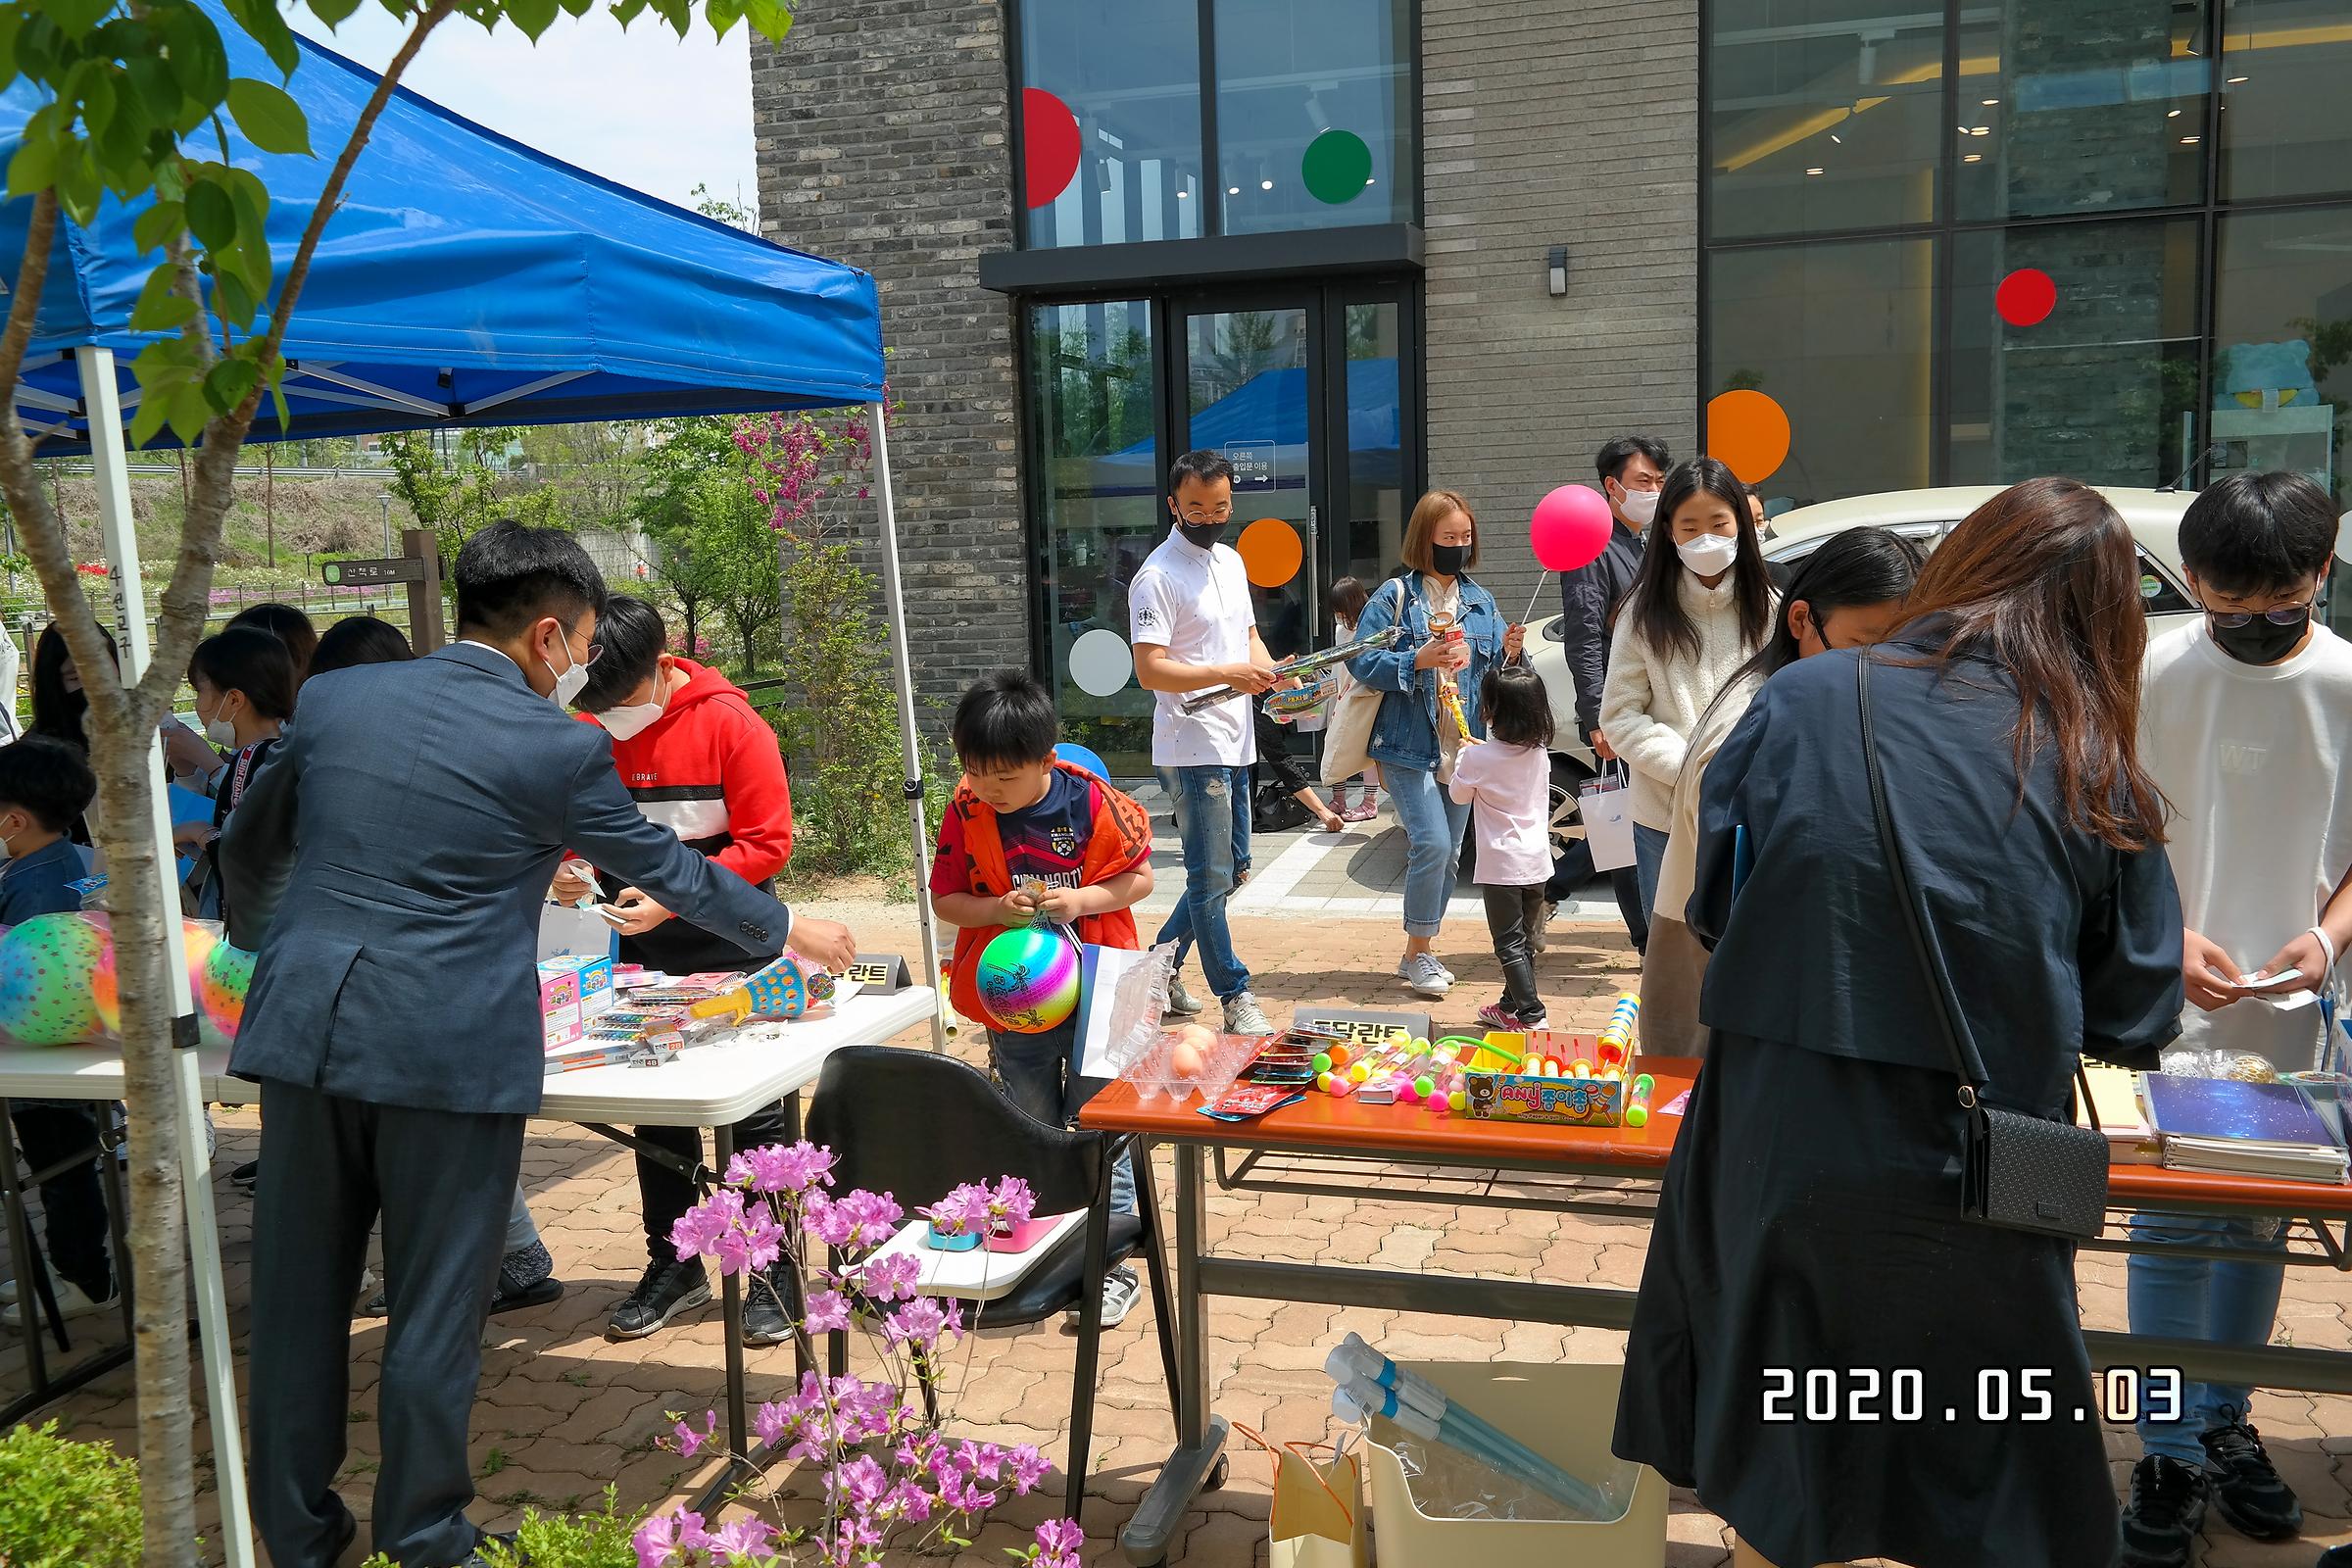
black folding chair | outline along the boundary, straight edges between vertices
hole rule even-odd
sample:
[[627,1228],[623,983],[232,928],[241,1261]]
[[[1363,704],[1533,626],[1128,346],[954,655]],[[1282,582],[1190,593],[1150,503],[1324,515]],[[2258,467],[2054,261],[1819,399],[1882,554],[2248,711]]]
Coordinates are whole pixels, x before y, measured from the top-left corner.
[[[1031,1269],[1007,1296],[977,1304],[979,1327],[998,1328],[1037,1323],[1079,1308],[1065,1507],[1076,1518],[1085,1492],[1097,1387],[1102,1283],[1109,1268],[1141,1251],[1145,1258],[1173,1419],[1178,1380],[1171,1298],[1147,1150],[1133,1150],[1139,1213],[1110,1213],[1110,1180],[1116,1156],[1131,1140],[1046,1125],[1012,1104],[980,1070],[954,1058],[901,1047],[844,1048],[826,1060],[808,1113],[806,1137],[836,1152],[835,1192],[858,1188],[892,1194],[908,1212],[937,1201],[956,1186],[1017,1175],[1030,1185],[1040,1215],[1086,1210],[1087,1221]],[[835,1376],[847,1370],[847,1336],[831,1334],[827,1359]]]

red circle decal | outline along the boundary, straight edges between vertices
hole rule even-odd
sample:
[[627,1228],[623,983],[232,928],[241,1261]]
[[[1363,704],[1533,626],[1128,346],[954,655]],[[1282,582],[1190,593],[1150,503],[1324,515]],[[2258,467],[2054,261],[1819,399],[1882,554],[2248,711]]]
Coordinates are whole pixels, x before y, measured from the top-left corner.
[[1054,95],[1040,88],[1023,89],[1024,192],[1030,208],[1050,204],[1067,188],[1076,173],[1080,157],[1080,134],[1077,121],[1070,108]]

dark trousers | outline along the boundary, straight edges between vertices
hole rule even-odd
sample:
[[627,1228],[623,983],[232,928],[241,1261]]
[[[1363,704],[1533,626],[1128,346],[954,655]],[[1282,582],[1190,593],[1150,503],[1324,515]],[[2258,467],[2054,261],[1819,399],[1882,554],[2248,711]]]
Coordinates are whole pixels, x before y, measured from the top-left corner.
[[[109,1228],[98,1157],[99,1136],[95,1105],[76,1102],[15,1102],[10,1116],[27,1167],[38,1171],[79,1153],[88,1155],[40,1185],[48,1261],[54,1272],[98,1301],[113,1294]],[[37,1300],[26,1284],[20,1298],[28,1304]],[[28,1283],[30,1272],[21,1267],[20,1272]],[[26,1304],[27,1322],[35,1307]]]
[[524,1117],[387,1107],[269,1080],[262,1087],[263,1142],[254,1206],[251,1368],[252,1494],[255,1518],[275,1568],[327,1568],[351,1517],[333,1488],[345,1457],[352,1313],[371,1226],[380,1213],[389,1312],[376,1403],[382,1458],[373,1494],[372,1547],[408,1568],[449,1568],[473,1552],[481,1535],[464,1511],[474,1495],[466,1444],[480,1367],[480,1338],[500,1264],[521,1151]]
[[1501,1007],[1524,1021],[1533,1021],[1546,1012],[1537,989],[1530,936],[1544,922],[1546,903],[1543,884],[1526,887],[1482,886],[1481,891],[1494,951],[1503,970],[1504,984]]
[[1646,954],[1648,941],[1648,920],[1642,895],[1638,868],[1633,864],[1609,871],[1613,893],[1637,955]]
[[[702,1197],[692,1182],[664,1164],[639,1152],[636,1163],[649,1257],[656,1262],[676,1263],[678,1253],[670,1239],[672,1228]],[[796,1138],[781,1102],[774,1102],[733,1126],[733,1149],[739,1152],[770,1145],[789,1144]],[[700,1128],[642,1126],[634,1129],[637,1138],[699,1165],[705,1155]]]

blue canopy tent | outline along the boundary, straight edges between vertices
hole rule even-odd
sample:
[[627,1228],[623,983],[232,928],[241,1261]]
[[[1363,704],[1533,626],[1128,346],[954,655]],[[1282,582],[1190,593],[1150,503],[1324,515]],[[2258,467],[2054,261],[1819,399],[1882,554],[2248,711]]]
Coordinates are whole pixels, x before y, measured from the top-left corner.
[[[287,423],[266,399],[250,439],[271,440],[447,425],[526,423],[868,405],[874,434],[883,564],[915,866],[928,862],[882,400],[884,372],[876,285],[870,276],[658,202],[502,137],[403,88],[383,110],[328,225],[284,341]],[[145,604],[129,504],[123,412],[138,400],[126,364],[147,339],[126,322],[155,258],[138,254],[130,234],[137,210],[110,200],[88,227],[60,220],[15,412],[43,456],[88,453],[95,459],[101,520],[123,605]],[[241,1452],[194,1053],[182,1052],[179,1073],[188,1207],[226,1549],[232,1568],[252,1563]],[[320,159],[264,154],[229,129],[228,160],[261,175],[274,197],[268,226],[281,278],[341,149],[379,77],[307,39],[288,89],[304,107]],[[266,56],[213,0],[205,0],[224,39],[231,75],[279,79]],[[11,157],[41,97],[24,84],[0,96],[0,163]],[[143,614],[127,613],[121,624],[125,676],[135,680],[151,656]],[[22,256],[30,202],[0,205],[0,258]],[[192,1013],[177,923],[167,920],[177,1014]],[[937,979],[937,945],[928,900],[918,893],[926,984]],[[160,759],[154,763],[161,864],[172,866]]]

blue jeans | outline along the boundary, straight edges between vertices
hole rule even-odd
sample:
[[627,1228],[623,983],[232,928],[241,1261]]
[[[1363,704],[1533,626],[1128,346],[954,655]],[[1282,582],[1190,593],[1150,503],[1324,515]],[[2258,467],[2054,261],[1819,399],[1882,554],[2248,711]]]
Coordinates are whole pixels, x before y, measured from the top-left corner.
[[[1666,831],[1645,827],[1636,822],[1633,828],[1636,864],[1642,914],[1645,926],[1655,918],[1655,900],[1669,835]],[[1669,911],[1669,918],[1682,919],[1683,911]]]
[[1179,961],[1189,945],[1198,944],[1206,984],[1221,1003],[1250,991],[1250,975],[1234,952],[1225,909],[1250,854],[1250,768],[1221,766],[1157,768],[1157,778],[1173,807],[1186,872],[1186,891],[1159,933],[1155,945],[1178,944]]
[[1453,802],[1433,771],[1383,763],[1383,782],[1407,838],[1403,924],[1407,937],[1430,938],[1438,935],[1455,888],[1460,846],[1471,806]]
[[[2281,1293],[2284,1267],[2261,1259],[2285,1250],[2284,1233],[2266,1238],[2253,1222],[2218,1216],[2166,1214],[2133,1216],[2129,1229],[2133,1242],[2195,1244],[2247,1253],[2247,1260],[2223,1262],[2133,1253],[2128,1260],[2128,1321],[2133,1334],[2244,1346],[2261,1346],[2269,1342]],[[2207,1461],[2200,1436],[2245,1416],[2250,1388],[2183,1382],[2179,1420],[2161,1422],[2142,1417],[2136,1425],[2145,1451],[2201,1467]]]
[[[1008,1100],[1035,1119],[1055,1128],[1072,1124],[1080,1108],[1106,1085],[1109,1080],[1078,1077],[1074,1071],[1077,1023],[1075,1016],[1053,1029],[1034,1034],[989,1031],[992,1064]],[[1130,1159],[1122,1153],[1112,1172],[1112,1209],[1118,1213],[1136,1213],[1136,1190]]]

